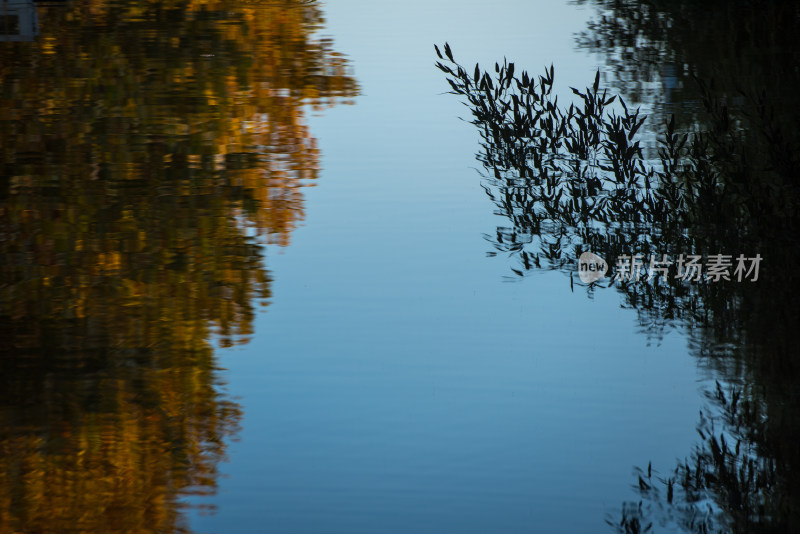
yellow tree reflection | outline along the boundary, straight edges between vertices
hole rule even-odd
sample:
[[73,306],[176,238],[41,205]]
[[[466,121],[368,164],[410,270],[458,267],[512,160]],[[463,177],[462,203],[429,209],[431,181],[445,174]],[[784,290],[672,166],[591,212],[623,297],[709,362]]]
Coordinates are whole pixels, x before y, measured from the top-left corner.
[[246,341],[252,332],[253,300],[268,301],[270,280],[263,264],[263,243],[288,244],[290,232],[303,217],[302,189],[319,175],[318,151],[305,123],[304,109],[350,102],[359,90],[344,58],[333,51],[331,41],[314,37],[324,22],[316,2],[138,1],[83,2],[65,7],[39,8],[41,35],[32,43],[3,43],[0,56],[0,381],[0,532],[170,532],[183,530],[178,504],[182,494],[213,492],[226,437],[236,430],[240,409],[219,392],[211,339],[225,345]]

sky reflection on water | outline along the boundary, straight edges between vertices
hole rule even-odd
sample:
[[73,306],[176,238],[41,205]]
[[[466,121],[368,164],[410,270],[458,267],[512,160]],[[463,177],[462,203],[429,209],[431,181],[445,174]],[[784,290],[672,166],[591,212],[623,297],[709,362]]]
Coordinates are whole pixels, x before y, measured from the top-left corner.
[[[696,369],[680,336],[670,334],[657,348],[635,333],[635,313],[618,309],[619,297],[607,293],[590,302],[583,293],[571,293],[567,277],[544,273],[520,284],[508,283],[507,264],[484,256],[489,247],[481,236],[497,224],[474,169],[475,134],[455,117],[467,115],[432,67],[432,43],[446,37],[465,57],[490,63],[514,52],[516,61],[533,66],[558,63],[559,88],[585,84],[596,68],[593,57],[574,50],[574,34],[585,27],[573,7],[518,5],[519,16],[512,18],[471,5],[395,6],[390,14],[353,5],[327,6],[329,29],[353,63],[363,93],[353,108],[337,108],[311,120],[320,143],[325,178],[307,196],[307,224],[294,233],[292,246],[269,260],[275,275],[275,303],[255,324],[262,337],[225,360],[231,381],[246,407],[241,443],[232,445],[231,485],[221,491],[218,515],[197,519],[198,531],[255,530],[265,523],[287,532],[508,531],[597,532],[607,511],[629,497],[632,465],[653,459],[667,465],[691,443],[699,401]],[[314,336],[304,334],[306,324],[314,325]],[[399,21],[387,28],[379,20]]]

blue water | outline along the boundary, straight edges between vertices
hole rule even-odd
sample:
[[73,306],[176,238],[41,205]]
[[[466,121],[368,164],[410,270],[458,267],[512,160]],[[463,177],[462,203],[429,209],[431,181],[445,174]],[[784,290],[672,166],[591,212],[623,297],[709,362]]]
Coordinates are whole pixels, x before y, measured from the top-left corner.
[[433,44],[448,41],[464,64],[489,64],[506,57],[534,73],[554,62],[560,98],[570,99],[569,87],[590,84],[598,59],[575,48],[574,34],[584,28],[590,12],[550,1],[485,3],[429,1],[394,4],[347,2],[325,4],[325,31],[350,59],[363,93],[354,104],[313,114],[309,124],[322,152],[322,171],[316,187],[306,189],[305,221],[285,248],[269,246],[266,259],[273,279],[271,304],[255,318],[255,336],[249,344],[217,353],[228,389],[245,411],[237,441],[230,445],[217,496],[190,501],[215,506],[214,514],[189,511],[190,527],[200,533],[606,532],[605,516],[633,498],[634,465],[669,468],[692,447],[701,398],[699,373],[681,332],[670,332],[658,343],[639,332],[635,311],[621,308],[622,297],[612,289],[590,297],[561,273],[541,273],[514,282],[504,257],[485,257],[492,246],[481,237],[503,223],[482,189],[477,171],[478,132],[457,117],[468,114],[434,66]]

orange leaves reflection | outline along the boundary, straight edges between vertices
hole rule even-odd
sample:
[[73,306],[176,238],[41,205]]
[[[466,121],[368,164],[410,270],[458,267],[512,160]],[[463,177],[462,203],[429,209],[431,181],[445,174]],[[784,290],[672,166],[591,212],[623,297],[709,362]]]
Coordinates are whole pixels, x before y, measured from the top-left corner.
[[350,102],[359,90],[344,58],[333,51],[331,41],[315,37],[324,22],[317,2],[262,2],[179,0],[140,2],[126,0],[78,2],[64,6],[39,8],[41,35],[32,43],[2,43],[0,57],[0,395],[0,532],[171,532],[183,530],[179,504],[182,494],[214,492],[217,464],[224,454],[224,439],[235,431],[240,409],[220,392],[212,343],[215,337],[222,346],[246,341],[253,332],[254,300],[266,304],[270,296],[270,277],[264,266],[264,243],[288,244],[290,232],[303,217],[303,188],[319,176],[319,152],[305,122],[305,110]]

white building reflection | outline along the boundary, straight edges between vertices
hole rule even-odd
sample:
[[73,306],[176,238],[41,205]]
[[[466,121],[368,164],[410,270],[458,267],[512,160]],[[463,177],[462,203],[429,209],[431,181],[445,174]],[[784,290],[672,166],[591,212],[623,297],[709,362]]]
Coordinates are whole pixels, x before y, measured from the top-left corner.
[[39,33],[37,12],[36,6],[32,0],[0,0],[0,42],[9,41],[33,41]]

